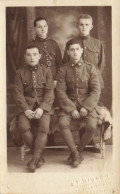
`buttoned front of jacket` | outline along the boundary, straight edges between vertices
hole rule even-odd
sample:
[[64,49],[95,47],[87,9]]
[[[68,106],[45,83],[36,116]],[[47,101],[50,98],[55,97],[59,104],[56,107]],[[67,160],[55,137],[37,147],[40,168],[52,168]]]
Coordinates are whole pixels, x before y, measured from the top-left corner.
[[69,113],[70,112],[76,109],[76,106],[83,107],[84,107],[90,112],[96,107],[100,96],[100,85],[98,76],[95,68],[94,65],[90,64],[87,64],[82,61],[80,66],[72,64],[69,62],[65,65],[59,69],[57,77],[57,93],[60,105],[60,106],[64,111]]
[[50,69],[49,69],[45,67],[41,64],[33,68],[29,66],[26,65],[17,71],[15,79],[15,96],[17,107],[17,111],[18,113],[23,112],[28,109],[32,109],[37,101],[38,105],[39,103],[39,107],[46,111],[50,111],[54,99],[53,88],[53,80],[52,75]]
[[37,36],[33,41],[39,49],[42,55],[40,61],[41,59],[41,63],[47,67],[50,68],[53,76],[53,79],[56,79],[56,74],[59,67],[61,66],[62,62],[62,57],[60,49],[57,43],[52,39],[48,38],[44,39],[40,38]]
[[[94,65],[95,65],[99,78],[102,89],[104,86],[104,85],[101,73],[103,70],[105,66],[105,57],[103,43],[99,40],[94,38],[89,35],[89,36],[83,38],[80,36],[76,38],[72,39],[78,41],[83,48],[83,53],[82,57],[84,61],[84,62],[93,64]],[[63,63],[65,63],[69,61],[69,56],[67,54],[67,49],[65,49],[63,60]]]

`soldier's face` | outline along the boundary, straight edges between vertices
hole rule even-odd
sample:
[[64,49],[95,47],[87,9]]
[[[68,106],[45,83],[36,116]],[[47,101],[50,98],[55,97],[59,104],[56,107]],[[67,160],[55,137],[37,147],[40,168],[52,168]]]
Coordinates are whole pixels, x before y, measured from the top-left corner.
[[38,50],[37,48],[30,48],[26,50],[25,56],[25,60],[26,64],[27,64],[33,67],[39,64],[39,61],[41,57],[41,55]]
[[70,45],[69,49],[67,51],[68,54],[71,60],[71,61],[76,62],[78,62],[80,59],[83,52],[83,50],[80,46],[79,44],[72,44],[74,45]]
[[81,36],[85,36],[89,35],[90,32],[93,27],[92,22],[92,20],[90,19],[79,19],[78,26],[79,32]]
[[40,20],[42,21],[37,21],[36,24],[35,29],[38,36],[42,38],[46,38],[47,37],[48,29],[48,25],[46,21],[44,20]]

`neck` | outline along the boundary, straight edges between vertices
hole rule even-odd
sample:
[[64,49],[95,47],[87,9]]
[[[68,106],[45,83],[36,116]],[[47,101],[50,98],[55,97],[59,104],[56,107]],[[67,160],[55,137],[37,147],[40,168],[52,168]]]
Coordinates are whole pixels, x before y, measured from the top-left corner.
[[77,64],[80,60],[81,59],[77,60],[71,60],[72,63]]
[[38,37],[42,39],[46,39],[47,37],[47,35],[43,37],[38,35]]

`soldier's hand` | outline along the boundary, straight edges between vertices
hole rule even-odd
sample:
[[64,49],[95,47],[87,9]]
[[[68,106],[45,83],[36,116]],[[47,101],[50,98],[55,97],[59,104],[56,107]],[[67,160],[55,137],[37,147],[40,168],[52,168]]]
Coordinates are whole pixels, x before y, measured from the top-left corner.
[[73,118],[73,119],[77,119],[80,118],[80,115],[78,111],[76,110],[75,110],[71,112],[71,114]]
[[38,119],[42,117],[41,116],[43,115],[43,109],[39,108],[38,108],[34,111],[35,114],[34,119]]
[[88,112],[88,110],[83,107],[80,109],[80,116],[84,117],[87,116]]
[[54,80],[54,88],[56,88],[57,84],[57,80]]
[[33,118],[35,114],[32,110],[29,109],[24,112],[26,116],[30,119],[32,119]]

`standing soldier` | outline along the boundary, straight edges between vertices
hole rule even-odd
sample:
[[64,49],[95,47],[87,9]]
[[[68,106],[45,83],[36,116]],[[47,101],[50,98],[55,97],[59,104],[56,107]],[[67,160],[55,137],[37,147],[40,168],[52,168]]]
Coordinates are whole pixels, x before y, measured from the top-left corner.
[[[57,81],[56,80],[56,75],[59,67],[61,66],[62,62],[62,57],[60,49],[58,45],[55,40],[52,39],[47,36],[48,32],[48,24],[46,19],[42,17],[37,17],[34,21],[34,25],[37,37],[33,41],[37,46],[40,50],[42,55],[41,58],[41,63],[48,68],[50,68],[53,76],[54,84],[54,88],[56,88]],[[48,137],[48,144],[54,144],[54,137],[51,133]],[[55,97],[55,100],[53,104],[53,108],[58,107],[57,99]],[[56,94],[56,91],[55,92]]]
[[[26,65],[25,65],[18,70],[16,75],[15,82],[15,96],[17,108],[18,118],[18,127],[19,129],[24,142],[33,152],[33,156],[29,163],[28,162],[28,167],[31,172],[33,172],[39,167],[42,165],[43,161],[42,155],[43,149],[46,144],[47,139],[47,135],[49,131],[50,119],[51,110],[54,99],[53,84],[53,80],[52,75],[50,69],[47,68],[40,63],[39,64],[40,57],[41,59],[41,54],[39,50],[36,46],[36,45],[32,43],[27,46],[25,53],[25,59]],[[32,127],[31,123],[32,124],[34,121],[37,125],[37,132],[35,136],[34,138],[32,132],[31,134]]]

